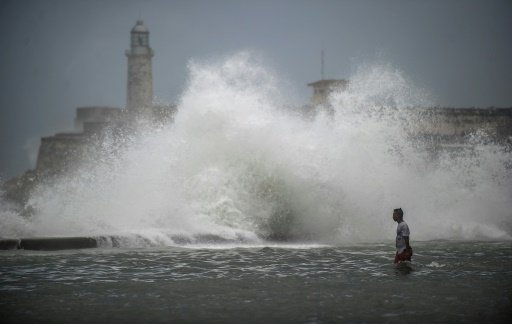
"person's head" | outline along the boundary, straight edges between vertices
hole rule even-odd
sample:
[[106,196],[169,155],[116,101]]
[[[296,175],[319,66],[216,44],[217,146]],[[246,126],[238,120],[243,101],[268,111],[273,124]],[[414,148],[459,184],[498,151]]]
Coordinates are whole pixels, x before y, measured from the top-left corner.
[[396,208],[398,209],[394,209],[393,214],[393,220],[397,222],[399,222],[403,220],[403,210],[400,208]]

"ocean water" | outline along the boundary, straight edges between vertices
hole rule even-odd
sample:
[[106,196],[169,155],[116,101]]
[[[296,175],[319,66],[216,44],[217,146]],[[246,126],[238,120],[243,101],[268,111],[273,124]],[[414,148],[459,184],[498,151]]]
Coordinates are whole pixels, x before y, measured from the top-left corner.
[[512,244],[508,242],[414,242],[415,254],[410,268],[398,269],[392,264],[393,248],[392,241],[383,244],[363,244],[351,246],[335,246],[298,244],[246,246],[196,245],[177,247],[130,249],[97,249],[54,252],[0,251],[0,310],[3,322],[108,322],[153,323],[157,322],[278,323],[379,322],[461,323],[476,322],[506,323],[512,319]]

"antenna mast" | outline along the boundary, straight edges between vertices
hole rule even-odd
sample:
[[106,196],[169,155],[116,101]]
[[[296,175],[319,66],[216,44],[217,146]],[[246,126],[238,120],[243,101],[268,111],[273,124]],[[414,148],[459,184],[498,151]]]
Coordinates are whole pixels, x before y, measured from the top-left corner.
[[325,66],[324,57],[324,51],[322,47],[321,54],[321,80],[324,80],[324,64]]

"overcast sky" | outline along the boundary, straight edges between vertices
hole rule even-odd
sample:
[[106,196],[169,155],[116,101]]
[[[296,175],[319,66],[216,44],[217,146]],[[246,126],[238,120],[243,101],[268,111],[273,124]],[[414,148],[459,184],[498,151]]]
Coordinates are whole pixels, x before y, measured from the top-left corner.
[[330,78],[348,78],[357,65],[378,60],[387,62],[400,69],[419,86],[430,92],[438,105],[464,107],[512,106],[512,1],[448,1],[375,0],[371,1],[271,0],[235,1],[225,0],[183,1],[15,0],[0,0],[0,27],[2,31],[0,57],[0,177],[5,179],[34,167],[34,160],[41,136],[72,130],[75,108],[81,106],[104,105],[124,107],[126,98],[126,58],[123,53],[129,46],[129,33],[139,16],[150,30],[150,43],[155,52],[153,62],[154,94],[162,102],[174,102],[184,90],[188,60],[227,55],[243,50],[252,50],[264,56],[273,70],[292,85],[305,102],[310,93],[306,83],[320,79],[320,53],[323,46],[325,53],[325,77]]

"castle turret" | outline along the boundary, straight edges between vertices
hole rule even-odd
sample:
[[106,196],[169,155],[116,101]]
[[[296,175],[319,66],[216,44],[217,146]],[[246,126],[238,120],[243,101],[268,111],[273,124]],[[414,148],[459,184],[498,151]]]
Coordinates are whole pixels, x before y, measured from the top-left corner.
[[152,73],[152,66],[151,62],[154,54],[153,50],[149,47],[149,31],[139,19],[131,31],[131,48],[125,52],[128,59],[127,94],[127,108],[129,113],[138,116],[151,114],[152,100],[153,96]]
[[324,105],[328,104],[330,94],[336,91],[345,91],[348,85],[348,81],[343,79],[339,80],[339,79],[323,79],[318,81],[307,84],[313,88],[313,94],[310,99],[310,103],[313,105]]

